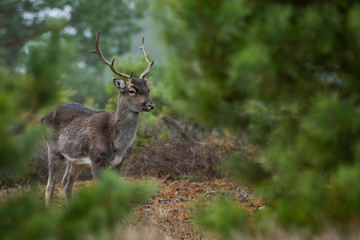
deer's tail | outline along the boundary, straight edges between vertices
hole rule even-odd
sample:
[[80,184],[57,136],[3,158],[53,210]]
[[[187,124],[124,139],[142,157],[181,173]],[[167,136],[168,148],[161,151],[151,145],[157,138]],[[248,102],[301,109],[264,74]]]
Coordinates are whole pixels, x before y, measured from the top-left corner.
[[47,124],[51,125],[54,115],[54,111],[53,111],[49,113],[41,119],[41,124]]

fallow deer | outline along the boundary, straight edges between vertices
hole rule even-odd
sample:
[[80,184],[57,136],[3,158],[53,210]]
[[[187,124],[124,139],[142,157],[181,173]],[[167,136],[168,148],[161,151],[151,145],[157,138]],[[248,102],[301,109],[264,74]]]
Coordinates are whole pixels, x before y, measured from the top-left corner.
[[110,62],[106,60],[99,48],[99,31],[96,38],[95,45],[95,49],[89,52],[97,54],[103,62],[117,75],[125,79],[125,81],[118,78],[113,78],[113,84],[119,91],[117,107],[116,112],[104,111],[96,111],[85,107],[76,103],[66,104],[59,106],[43,118],[41,122],[47,124],[54,130],[53,135],[47,142],[48,150],[48,160],[49,174],[46,189],[46,205],[49,205],[55,188],[56,181],[59,178],[65,163],[67,164],[64,175],[62,179],[62,186],[64,190],[67,201],[70,199],[74,182],[76,181],[84,167],[91,167],[94,178],[97,178],[100,170],[107,167],[114,168],[120,170],[122,164],[131,151],[138,127],[139,113],[152,111],[155,106],[149,95],[150,90],[148,84],[150,78],[145,78],[149,73],[154,63],[149,61],[145,51],[143,38],[141,49],[148,65],[146,70],[141,74],[139,78],[134,78],[132,73],[129,75],[117,71],[114,67],[114,62],[115,58]]

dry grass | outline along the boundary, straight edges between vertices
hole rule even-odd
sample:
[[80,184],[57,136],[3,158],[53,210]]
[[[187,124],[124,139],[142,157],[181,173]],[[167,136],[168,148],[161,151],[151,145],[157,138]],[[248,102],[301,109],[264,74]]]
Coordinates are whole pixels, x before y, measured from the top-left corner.
[[136,215],[141,219],[139,223],[140,226],[144,225],[149,226],[158,231],[162,232],[173,239],[181,239],[186,240],[195,239],[211,239],[196,231],[192,222],[191,213],[192,203],[197,200],[199,196],[210,197],[210,195],[219,193],[228,195],[238,199],[240,204],[245,207],[251,212],[255,211],[261,206],[261,202],[259,200],[250,198],[243,188],[225,179],[216,179],[212,181],[202,181],[194,182],[187,180],[177,180],[161,182],[161,180],[157,180],[160,186],[160,193],[153,199],[146,204],[135,208]]

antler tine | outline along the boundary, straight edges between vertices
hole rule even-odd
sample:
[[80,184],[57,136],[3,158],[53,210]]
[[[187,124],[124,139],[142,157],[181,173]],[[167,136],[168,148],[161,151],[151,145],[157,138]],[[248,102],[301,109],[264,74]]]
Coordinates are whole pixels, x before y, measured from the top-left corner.
[[148,60],[147,55],[145,51],[144,44],[144,36],[142,39],[142,45],[143,46],[139,47],[142,51],[144,55],[145,59],[148,64],[148,66],[146,70],[140,75],[140,79],[144,79],[146,75],[148,75],[151,70],[152,67],[154,63],[154,60],[151,62]]
[[106,60],[101,51],[99,47],[99,43],[100,29],[97,33],[97,35],[95,43],[95,48],[94,50],[90,50],[90,52],[95,54],[99,56],[104,63],[109,66],[112,71],[116,74],[122,77],[129,78],[133,77],[132,76],[119,72],[114,68],[114,64],[115,58],[113,58],[111,63],[107,60]]

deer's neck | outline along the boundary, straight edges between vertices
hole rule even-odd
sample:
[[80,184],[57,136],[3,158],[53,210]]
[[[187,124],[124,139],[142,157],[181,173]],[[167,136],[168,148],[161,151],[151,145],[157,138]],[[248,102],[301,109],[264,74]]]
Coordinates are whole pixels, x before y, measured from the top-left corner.
[[[115,130],[113,138],[113,143],[115,148],[119,153],[124,154],[127,150],[132,144],[135,138],[137,130],[138,125],[139,113],[131,111],[130,108],[129,103],[126,102],[126,99],[122,98],[120,94],[118,102],[117,110],[115,116]],[[121,155],[121,159],[122,157],[124,155]]]
[[124,98],[120,95],[118,99],[117,109],[116,112],[115,117],[115,121],[116,129],[122,131],[126,129],[130,130],[131,129],[136,133],[137,128],[138,124],[139,114],[140,113],[131,111],[128,101],[127,103],[125,98]]

